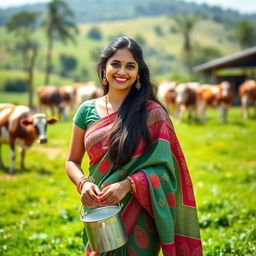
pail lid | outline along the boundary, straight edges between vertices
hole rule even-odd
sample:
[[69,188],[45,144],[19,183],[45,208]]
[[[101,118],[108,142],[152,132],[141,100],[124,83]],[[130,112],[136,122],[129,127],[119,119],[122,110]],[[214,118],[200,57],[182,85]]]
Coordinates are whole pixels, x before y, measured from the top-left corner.
[[93,222],[101,220],[106,219],[115,215],[120,211],[120,208],[117,206],[106,206],[104,207],[100,207],[96,209],[94,209],[88,212],[84,213],[81,219],[84,222]]

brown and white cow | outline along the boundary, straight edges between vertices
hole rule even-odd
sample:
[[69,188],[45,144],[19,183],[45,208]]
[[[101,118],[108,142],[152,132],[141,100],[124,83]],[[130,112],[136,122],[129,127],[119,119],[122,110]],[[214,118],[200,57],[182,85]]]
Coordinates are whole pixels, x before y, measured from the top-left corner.
[[167,80],[160,82],[157,89],[157,96],[160,101],[167,109],[167,110],[171,110],[171,112],[174,112],[175,107],[175,103],[176,93],[175,88],[177,85],[177,83],[173,81]]
[[222,123],[226,123],[227,121],[227,114],[229,106],[232,104],[233,96],[232,88],[230,83],[226,81],[224,81],[219,84],[215,85],[202,85],[197,91],[197,112],[199,120],[203,122],[206,121],[206,117],[205,113],[207,107],[215,107],[219,108],[220,112],[220,118]]
[[254,80],[246,80],[239,88],[239,93],[241,100],[241,106],[242,114],[244,119],[248,119],[248,115],[250,103],[254,105],[254,118],[256,118],[256,81]]
[[188,82],[186,83],[182,83],[177,85],[175,89],[176,93],[175,103],[176,109],[176,117],[179,122],[183,121],[183,117],[186,110],[188,113],[188,120],[187,118],[188,123],[191,123],[194,118],[195,120],[196,114],[196,92],[200,85],[200,83],[196,82]]
[[25,154],[25,150],[31,146],[36,138],[38,143],[46,143],[47,139],[46,130],[47,124],[53,124],[58,120],[54,118],[47,119],[45,114],[40,113],[36,114],[32,114],[30,109],[26,106],[15,106],[11,104],[0,104],[0,166],[2,167],[4,166],[1,154],[1,148],[2,144],[9,144],[11,151],[11,163],[9,169],[10,173],[14,171],[15,167],[15,159],[16,155],[15,150],[15,145],[18,144],[21,146],[21,155],[20,166],[22,169],[25,168],[24,162]]
[[61,117],[65,120],[67,120],[68,119],[67,114],[67,104],[73,104],[73,99],[74,97],[72,87],[64,87],[60,88],[55,86],[53,86],[47,85],[49,86],[44,86],[37,89],[37,93],[39,106],[39,110],[45,112],[46,112],[46,108],[49,107],[51,110],[51,114],[55,116],[55,109],[57,109],[59,117]]
[[77,87],[76,90],[75,95],[76,93],[76,104],[79,105],[86,100],[88,100],[96,98],[103,96],[103,92],[94,82],[90,82],[85,85]]

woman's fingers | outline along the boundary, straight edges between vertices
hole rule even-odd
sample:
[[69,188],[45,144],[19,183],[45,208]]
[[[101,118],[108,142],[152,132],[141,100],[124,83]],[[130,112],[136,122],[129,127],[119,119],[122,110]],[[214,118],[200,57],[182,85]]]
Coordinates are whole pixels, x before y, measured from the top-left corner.
[[89,207],[93,207],[99,205],[98,193],[100,192],[99,188],[95,184],[88,182],[86,182],[83,187],[82,189],[81,196],[81,200],[83,204]]

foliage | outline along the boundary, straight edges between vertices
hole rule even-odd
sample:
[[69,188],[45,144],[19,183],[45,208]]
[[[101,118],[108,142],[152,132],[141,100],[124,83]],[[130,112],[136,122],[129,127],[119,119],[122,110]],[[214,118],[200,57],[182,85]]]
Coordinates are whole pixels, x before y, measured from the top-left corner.
[[13,33],[17,36],[19,41],[17,42],[16,49],[20,51],[22,55],[23,59],[23,67],[27,74],[27,87],[29,96],[28,103],[29,106],[33,106],[33,76],[35,63],[39,46],[37,42],[33,38],[32,36],[35,31],[36,27],[36,21],[38,17],[38,14],[34,12],[27,12],[23,11],[25,12],[21,12],[14,14],[6,24],[7,30]]
[[[170,26],[174,27],[174,22],[165,16],[154,17],[150,17],[124,21],[122,22],[113,22],[89,24],[80,24],[79,29],[80,33],[76,36],[76,45],[69,44],[65,45],[59,40],[54,42],[54,46],[52,58],[52,65],[54,68],[51,78],[51,84],[62,84],[62,80],[56,82],[53,78],[54,75],[60,74],[61,70],[59,58],[61,54],[73,56],[77,59],[77,64],[76,73],[85,68],[87,71],[86,80],[93,80],[98,81],[95,69],[95,61],[98,60],[99,55],[105,45],[112,39],[121,34],[138,40],[138,35],[144,37],[142,41],[146,41],[145,45],[142,44],[146,62],[149,65],[152,76],[157,80],[166,79],[175,72],[178,72],[185,77],[188,75],[181,60],[182,40],[182,36],[177,33],[175,34],[169,33]],[[202,22],[199,21],[192,33],[193,45],[197,43],[202,47],[210,46],[218,48],[223,55],[231,54],[240,49],[237,44],[228,40],[230,30],[226,30],[223,25],[214,23],[210,20]],[[0,58],[1,56],[0,68],[8,67],[8,69],[20,69],[22,62],[19,55],[7,50],[16,42],[16,38],[11,34],[6,32],[5,28],[0,28]],[[41,49],[38,53],[38,56],[35,69],[40,72],[45,71],[45,57],[47,45],[46,39],[42,29],[37,29],[35,36],[40,45]],[[92,40],[84,36],[94,25],[98,27],[103,33],[102,41]],[[154,30],[154,26],[161,26],[165,36],[161,37],[157,36]],[[75,79],[73,72],[68,75],[70,79]],[[159,69],[162,73],[158,73]],[[40,83],[44,84],[44,80]]]
[[102,35],[101,30],[97,27],[92,27],[89,31],[87,35],[89,38],[96,40],[100,40],[102,39]]
[[23,92],[27,91],[27,85],[25,80],[21,79],[15,79],[13,80],[6,80],[4,86],[3,85],[3,90],[6,92]]
[[154,28],[156,35],[160,36],[164,36],[164,33],[161,26],[158,25],[154,27]]
[[60,71],[61,76],[66,77],[68,77],[69,73],[73,71],[77,66],[77,60],[74,56],[70,56],[65,54],[61,54],[60,57],[61,69],[61,73]]
[[14,32],[16,36],[21,37],[23,37],[23,41],[27,41],[28,38],[30,38],[30,34],[36,29],[36,20],[38,16],[38,13],[34,12],[30,12],[24,11],[23,12],[19,12],[15,14],[11,17],[10,18],[5,25],[10,32]]
[[177,27],[177,29],[181,34],[183,38],[183,50],[182,54],[184,62],[187,67],[189,72],[191,72],[192,66],[193,46],[192,48],[191,35],[192,31],[194,28],[196,23],[198,22],[199,18],[198,16],[190,15],[177,15],[175,16],[171,16],[171,17],[174,21]]
[[[204,252],[204,256],[232,256],[236,255],[243,256],[255,255],[256,205],[255,197],[256,189],[256,177],[254,145],[252,139],[256,132],[255,120],[242,121],[240,110],[233,107],[230,113],[230,124],[220,125],[218,119],[218,114],[216,110],[207,112],[208,122],[203,125],[194,123],[189,126],[185,123],[178,123],[173,119],[177,135],[185,154],[192,178],[197,202]],[[6,169],[0,169],[0,255],[7,256],[25,255],[30,256],[83,255],[83,250],[81,234],[84,225],[80,222],[78,212],[80,204],[79,196],[74,185],[69,180],[63,168],[66,157],[71,129],[71,122],[60,122],[48,127],[47,132],[49,139],[48,145],[41,145],[35,144],[28,150],[26,159],[27,169],[23,170],[18,169],[14,175],[9,175]],[[3,145],[3,157],[5,164],[9,165],[9,148]],[[83,164],[83,168],[87,173],[88,167],[88,159],[86,154]],[[8,102],[13,102],[10,98]]]
[[73,20],[74,15],[72,11],[66,2],[62,0],[53,0],[47,4],[47,17],[42,24],[45,29],[48,43],[46,59],[46,71],[45,84],[49,84],[50,80],[50,76],[52,69],[52,54],[54,36],[58,38],[65,43],[69,41],[75,42],[74,32],[75,33],[79,32]]
[[194,47],[193,55],[193,59],[192,61],[194,66],[202,64],[206,62],[211,61],[215,59],[219,58],[223,55],[222,54],[218,48],[214,47],[201,47],[197,45],[197,46]]
[[137,34],[134,39],[143,47],[146,45],[146,41],[145,36],[144,38],[141,34]]
[[249,21],[247,20],[242,20],[238,25],[235,31],[235,34],[242,49],[243,48],[247,48],[255,45],[256,39],[256,26]]

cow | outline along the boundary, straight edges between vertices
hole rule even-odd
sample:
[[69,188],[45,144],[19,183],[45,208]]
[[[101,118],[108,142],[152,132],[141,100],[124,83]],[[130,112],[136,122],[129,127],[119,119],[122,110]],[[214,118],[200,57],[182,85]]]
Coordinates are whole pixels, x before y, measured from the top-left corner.
[[241,105],[242,115],[244,119],[248,119],[249,105],[252,104],[254,105],[254,118],[256,118],[256,81],[254,80],[248,80],[241,84],[239,88],[239,93],[241,100]]
[[21,153],[20,168],[24,170],[25,166],[24,161],[26,149],[30,147],[36,138],[38,143],[46,143],[47,139],[46,130],[47,124],[53,124],[58,120],[55,118],[51,118],[47,119],[45,115],[41,113],[33,114],[29,108],[29,107],[21,105],[17,106],[10,104],[0,104],[0,165],[3,169],[4,165],[1,154],[1,148],[2,144],[9,144],[11,151],[11,163],[9,169],[9,173],[13,173],[15,169],[15,160],[16,156],[15,149],[15,145],[18,144],[21,146]]
[[[55,115],[55,109],[57,109],[59,117],[61,117],[65,120],[67,120],[68,119],[66,109],[66,103],[67,101],[72,102],[73,94],[71,87],[61,88],[54,86],[47,85],[49,86],[44,86],[37,89],[38,102],[39,106],[39,111],[47,112],[46,111],[45,107],[50,107],[52,116],[53,115]],[[68,88],[70,88],[70,92],[69,90]]]
[[171,112],[173,112],[175,108],[175,103],[176,93],[175,88],[177,84],[176,82],[168,80],[163,80],[165,81],[160,82],[157,89],[157,96],[160,101],[165,106],[167,110],[170,110],[171,108]]
[[65,104],[65,107],[68,108],[68,111],[71,112],[73,111],[75,103],[76,98],[75,91],[71,85],[66,85],[68,86],[61,87],[59,88],[59,92],[62,100]]
[[188,82],[186,83],[182,83],[177,85],[175,89],[176,95],[175,101],[176,113],[176,117],[179,122],[181,122],[183,118],[185,111],[188,111],[188,118],[187,120],[189,124],[193,121],[192,120],[196,118],[196,92],[200,85],[200,83],[196,82]]
[[226,123],[227,121],[227,114],[229,106],[232,104],[233,96],[232,88],[230,83],[226,81],[213,85],[207,84],[200,86],[197,91],[197,113],[198,117],[201,122],[205,122],[206,120],[205,112],[207,107],[215,107],[219,108],[220,112],[220,115],[221,123]]
[[86,100],[88,100],[96,98],[103,96],[103,92],[97,85],[92,83],[93,84],[88,84],[83,86],[77,87],[76,92],[76,104],[79,105]]

